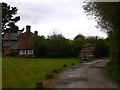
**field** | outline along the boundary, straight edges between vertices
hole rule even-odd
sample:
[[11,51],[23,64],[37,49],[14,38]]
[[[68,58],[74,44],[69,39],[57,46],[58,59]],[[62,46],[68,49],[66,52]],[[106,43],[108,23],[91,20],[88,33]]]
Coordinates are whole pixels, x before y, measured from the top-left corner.
[[65,64],[70,67],[73,66],[70,64],[74,63],[76,64],[80,62],[80,59],[78,58],[73,58],[57,59],[43,59],[31,58],[27,58],[11,57],[3,57],[2,62],[2,84],[3,88],[35,88],[37,82],[39,82],[45,80],[45,78],[46,74],[50,73],[55,69],[60,69],[64,70],[65,67],[62,66]]

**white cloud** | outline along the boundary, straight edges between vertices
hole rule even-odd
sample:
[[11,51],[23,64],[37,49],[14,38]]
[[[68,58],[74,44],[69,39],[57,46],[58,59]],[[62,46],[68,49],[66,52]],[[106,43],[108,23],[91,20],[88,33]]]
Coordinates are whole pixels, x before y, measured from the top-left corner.
[[22,16],[21,17],[21,20],[16,24],[21,27],[20,28],[24,27],[29,24],[30,25],[32,26],[32,31],[37,30],[38,30],[40,35],[44,35],[46,36],[49,34],[55,29],[59,30],[59,32],[62,32],[65,37],[69,38],[73,38],[78,34],[80,33],[87,36],[88,35],[96,35],[104,37],[106,37],[106,35],[102,32],[99,30],[95,28],[96,23],[92,20],[88,20],[88,18],[83,12],[83,10],[81,6],[82,4],[80,0],[35,0],[29,0],[29,2],[26,0],[20,0],[19,2],[15,0],[11,0],[11,2],[6,0],[3,1],[5,1],[12,6],[16,6],[18,9],[18,15]]

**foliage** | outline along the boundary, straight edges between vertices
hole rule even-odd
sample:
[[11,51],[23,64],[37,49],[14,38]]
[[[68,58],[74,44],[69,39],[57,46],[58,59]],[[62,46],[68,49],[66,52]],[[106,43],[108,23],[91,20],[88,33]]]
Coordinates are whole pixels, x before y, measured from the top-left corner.
[[115,3],[111,2],[90,2],[86,3],[83,7],[85,11],[88,15],[92,15],[98,23],[98,27],[102,27],[100,28],[108,34],[109,41],[110,53],[110,62],[112,63],[112,67],[114,67],[112,71],[117,70],[117,72],[119,72],[120,64],[120,29],[119,31],[120,27],[120,19],[119,15],[120,9],[120,2],[113,2]]
[[113,62],[109,62],[107,65],[106,69],[108,74],[115,80],[119,83],[120,86],[120,71],[119,73],[117,69],[119,69],[115,67],[112,63]]
[[46,41],[44,36],[41,36],[33,35],[33,39],[34,43],[33,41],[33,46],[35,57],[45,57],[47,52],[47,47],[46,49],[45,43]]
[[[69,57],[74,57],[74,51],[73,53],[74,49],[73,42],[71,40],[67,39],[63,36],[61,34],[53,33],[54,34],[50,36],[49,35],[47,39],[38,37],[35,37],[34,42],[34,51],[36,52],[34,52],[37,57],[52,57],[56,58]],[[80,53],[77,53],[77,57],[78,55]],[[78,50],[80,51],[79,48]]]
[[96,48],[95,53],[96,57],[100,58],[101,57],[108,57],[109,55],[109,48],[108,41],[106,40],[99,39],[96,43]]
[[114,29],[113,27],[118,27],[119,25],[120,20],[119,17],[119,7],[120,7],[119,3],[105,2],[90,2],[86,3],[83,7],[85,11],[87,14],[88,15],[92,15],[98,23],[98,27],[103,28],[101,29],[107,33],[107,34],[111,33]]
[[14,24],[20,20],[20,16],[18,16],[14,17],[15,14],[16,16],[18,9],[16,7],[12,7],[6,3],[3,2],[2,5],[2,32],[9,32],[7,31],[12,32],[17,32],[19,30],[18,26],[17,26]]
[[65,47],[66,40],[61,34],[53,33],[53,35],[49,36],[48,36],[47,40],[49,44],[47,45],[49,45],[48,48],[49,46],[48,52],[48,56],[53,57],[57,57],[55,58],[60,57],[61,57],[63,53],[64,45]]
[[74,54],[77,58],[78,54],[80,54],[80,52],[83,46],[86,42],[85,38],[86,40],[86,37],[81,34],[79,34],[76,36],[75,37],[72,42],[74,47]]
[[77,34],[79,35],[75,36],[74,40],[79,39],[86,39],[84,38],[86,37],[81,34]]
[[[97,45],[97,50],[96,50],[97,52],[96,53],[98,57],[101,57],[108,56],[108,47],[107,40],[97,37],[92,36],[86,37],[82,35],[78,34],[73,40],[66,39],[62,34],[54,33],[51,35],[49,35],[47,39],[42,36],[38,36],[40,37],[36,36],[34,38],[34,49],[35,57],[52,57],[56,58],[71,57],[78,57],[82,48],[85,43],[92,43],[96,45]],[[103,51],[105,52],[102,52]]]

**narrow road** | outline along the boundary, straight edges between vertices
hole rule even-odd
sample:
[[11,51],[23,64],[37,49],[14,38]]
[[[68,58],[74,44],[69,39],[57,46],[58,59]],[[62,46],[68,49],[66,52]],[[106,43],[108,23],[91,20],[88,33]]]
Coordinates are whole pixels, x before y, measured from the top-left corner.
[[120,88],[117,83],[114,82],[108,77],[107,76],[105,73],[104,68],[107,62],[107,60],[103,59],[98,60],[94,61],[81,64],[79,64],[75,66],[74,67],[67,70],[63,73],[60,76],[57,80],[57,84],[56,88]]

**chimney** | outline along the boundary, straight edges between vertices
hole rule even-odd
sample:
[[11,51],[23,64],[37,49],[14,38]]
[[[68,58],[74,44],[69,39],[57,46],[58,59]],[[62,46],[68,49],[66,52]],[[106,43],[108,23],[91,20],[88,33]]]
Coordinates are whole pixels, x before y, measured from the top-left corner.
[[30,31],[31,27],[32,26],[28,25],[26,27],[26,32],[32,32]]
[[38,35],[38,31],[35,31],[34,34]]

